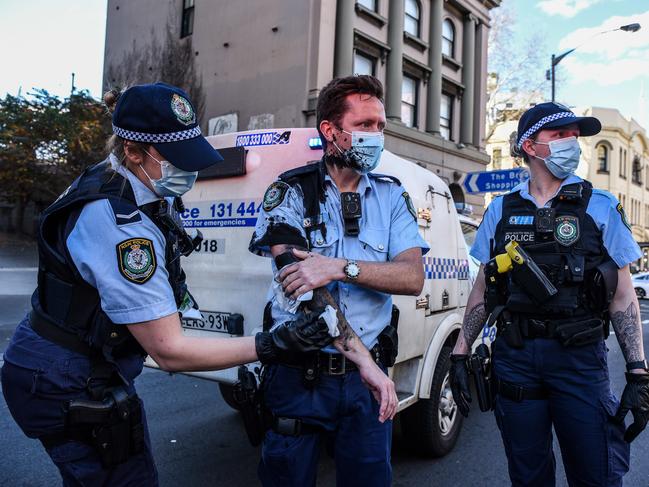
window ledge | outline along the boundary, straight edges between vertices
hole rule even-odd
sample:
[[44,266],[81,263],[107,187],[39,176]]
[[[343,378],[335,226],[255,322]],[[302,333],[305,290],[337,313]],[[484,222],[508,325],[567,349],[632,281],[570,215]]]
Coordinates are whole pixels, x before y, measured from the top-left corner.
[[456,71],[462,68],[463,64],[460,62],[444,54],[442,54],[442,58],[443,64],[444,64],[453,69]]
[[363,5],[356,3],[355,8],[356,13],[361,17],[378,26],[379,27],[383,27],[387,23],[387,19],[376,12],[368,8]]
[[609,170],[604,170],[598,169],[597,172],[599,174],[608,174],[610,173]]
[[428,48],[428,44],[422,40],[418,37],[411,34],[405,31],[404,30],[403,36],[405,43],[423,52]]

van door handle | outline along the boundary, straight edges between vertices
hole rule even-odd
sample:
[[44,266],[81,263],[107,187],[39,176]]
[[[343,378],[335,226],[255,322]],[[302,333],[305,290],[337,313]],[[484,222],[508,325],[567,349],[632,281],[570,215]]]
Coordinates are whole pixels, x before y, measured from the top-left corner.
[[416,309],[429,309],[430,305],[429,299],[431,295],[427,294],[423,297],[417,298],[416,303]]

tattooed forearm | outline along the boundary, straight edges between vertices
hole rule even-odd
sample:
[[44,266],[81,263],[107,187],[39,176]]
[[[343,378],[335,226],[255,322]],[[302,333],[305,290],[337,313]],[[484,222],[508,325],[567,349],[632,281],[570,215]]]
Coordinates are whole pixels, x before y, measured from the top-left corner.
[[462,332],[465,343],[469,348],[474,343],[484,326],[487,318],[484,302],[479,302],[469,311],[465,315],[462,327]]
[[616,311],[611,314],[611,321],[615,330],[619,344],[626,362],[633,362],[643,360],[644,354],[642,343],[642,330],[640,320],[636,303],[632,301],[625,311]]

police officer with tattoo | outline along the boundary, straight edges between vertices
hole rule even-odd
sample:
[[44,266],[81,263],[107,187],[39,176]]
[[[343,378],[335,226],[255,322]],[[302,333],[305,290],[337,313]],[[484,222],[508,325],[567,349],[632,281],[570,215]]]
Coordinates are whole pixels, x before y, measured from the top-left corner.
[[[555,486],[555,463],[552,428],[557,434],[569,486],[620,486],[629,463],[629,443],[646,427],[649,410],[649,377],[643,347],[639,308],[630,277],[629,264],[641,256],[620,203],[608,192],[597,189],[574,174],[580,159],[579,136],[595,136],[602,128],[598,119],[578,116],[558,103],[542,103],[526,111],[520,119],[513,154],[523,157],[529,166],[530,178],[491,203],[480,226],[471,254],[483,264],[469,298],[465,319],[452,356],[451,379],[453,394],[461,412],[467,416],[471,399],[468,383],[467,356],[486,321],[499,327],[492,358],[495,419],[502,434],[512,486]],[[610,389],[605,342],[611,323],[627,364],[627,384],[619,404]],[[635,422],[625,430],[624,417],[631,410]]]
[[293,364],[280,364],[268,368],[262,382],[265,406],[273,416],[272,425],[264,439],[259,474],[263,486],[314,486],[321,443],[327,444],[335,457],[337,486],[386,486],[391,484],[390,456],[392,421],[398,402],[393,383],[386,374],[386,368],[393,364],[397,346],[391,294],[419,294],[423,285],[422,253],[429,247],[419,234],[414,210],[407,194],[397,179],[373,173],[382,152],[385,121],[382,85],[373,76],[353,76],[335,79],[321,90],[317,105],[317,125],[325,152],[322,161],[283,173],[267,190],[250,248],[255,253],[272,257],[276,280],[270,292],[269,325],[275,327],[300,316],[314,304],[329,305],[338,312],[339,325],[333,346],[314,354],[301,354]]
[[186,287],[180,257],[189,255],[197,242],[183,230],[177,213],[182,210],[181,196],[192,187],[200,170],[223,160],[203,137],[193,108],[183,90],[158,82],[107,93],[104,100],[113,111],[113,135],[108,144],[110,155],[105,161],[88,167],[41,216],[38,232],[39,263],[38,286],[32,297],[32,310],[18,326],[3,359],[2,388],[10,413],[27,436],[39,439],[58,468],[65,486],[131,485],[158,486],[142,402],[135,391],[134,380],[140,373],[147,353],[166,371],[213,370],[260,359],[263,363],[276,363],[297,352],[317,350],[331,342],[326,323],[318,318],[319,310],[252,337],[229,339],[195,339],[182,334],[179,313],[197,315],[197,306]]

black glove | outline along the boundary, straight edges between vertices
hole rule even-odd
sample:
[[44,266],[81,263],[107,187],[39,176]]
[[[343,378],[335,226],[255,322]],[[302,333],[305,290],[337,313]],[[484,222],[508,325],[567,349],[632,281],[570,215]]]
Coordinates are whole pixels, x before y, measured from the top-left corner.
[[472,400],[469,381],[468,355],[464,354],[450,354],[451,364],[449,372],[449,379],[454,400],[457,405],[460,412],[464,417],[468,417],[469,409],[469,404]]
[[334,339],[329,335],[327,323],[319,317],[325,309],[323,308],[305,314],[294,321],[284,323],[269,332],[261,332],[256,335],[255,342],[257,356],[262,363],[294,363],[297,356],[301,353],[317,351],[331,343]]
[[645,428],[649,419],[649,374],[635,374],[626,372],[627,384],[623,392],[619,408],[614,420],[624,425],[624,419],[630,409],[634,420],[626,430],[624,438],[630,444]]

